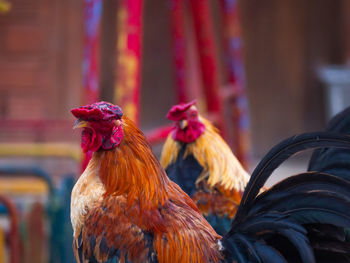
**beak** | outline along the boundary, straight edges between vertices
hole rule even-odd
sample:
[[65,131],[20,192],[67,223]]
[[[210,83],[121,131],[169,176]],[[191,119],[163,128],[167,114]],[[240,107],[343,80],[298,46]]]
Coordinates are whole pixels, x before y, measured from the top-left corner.
[[181,129],[185,129],[188,125],[188,121],[186,120],[181,120],[179,123],[179,125]]
[[88,122],[81,119],[77,119],[74,124],[73,127],[73,129],[82,128],[88,127],[89,126]]

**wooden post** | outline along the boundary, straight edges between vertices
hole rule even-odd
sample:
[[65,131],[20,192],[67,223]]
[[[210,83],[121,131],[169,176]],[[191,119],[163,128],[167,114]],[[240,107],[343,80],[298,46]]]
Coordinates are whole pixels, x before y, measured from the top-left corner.
[[[210,115],[215,113],[216,117],[221,116],[221,106],[219,92],[219,85],[218,62],[216,54],[214,33],[213,28],[212,16],[211,14],[208,0],[190,0],[190,3],[193,17],[197,43],[197,49],[199,53],[200,65],[204,92],[206,99],[207,109]],[[218,123],[222,124],[220,119]]]
[[[99,31],[101,17],[102,7],[102,0],[84,0],[84,42],[83,63],[82,67],[83,79],[83,104],[89,104],[95,102],[99,99],[99,72],[98,68],[99,54]],[[82,170],[84,170],[91,158],[92,154],[91,152],[87,152],[84,156],[82,164]]]
[[118,0],[103,0],[103,5],[102,10],[100,30],[100,69],[99,77],[100,83],[100,99],[110,102],[113,102],[114,97],[115,75],[116,58],[117,22],[117,14]]
[[186,92],[187,88],[187,82],[186,56],[186,46],[185,29],[184,25],[185,21],[184,14],[185,11],[184,0],[169,0],[169,9],[171,21],[172,40],[173,64],[174,70],[176,91],[177,97],[177,103],[188,102],[188,97]]
[[142,32],[143,18],[142,14],[143,8],[143,0],[120,0],[117,16],[118,35],[117,40],[117,52],[116,75],[115,93],[114,101],[122,108],[124,113],[137,124],[139,123],[140,97],[141,72],[142,42]]
[[19,224],[19,215],[17,209],[15,205],[11,200],[6,197],[2,195],[0,195],[0,203],[2,203],[6,208],[9,216],[10,224],[10,238],[9,242],[10,252],[10,263],[18,263],[20,262],[21,254],[20,245]]
[[238,8],[238,0],[221,0],[221,6],[223,21],[223,26],[225,49],[226,67],[228,75],[228,87],[233,95],[229,100],[230,110],[230,116],[233,123],[234,134],[233,135],[233,143],[234,151],[237,157],[244,166],[247,167],[247,163],[249,159],[250,147],[250,125],[248,103],[245,90],[245,74],[243,61],[242,42]]
[[102,4],[101,0],[85,0],[84,5],[84,42],[83,61],[83,65],[82,70],[83,70],[84,102],[82,103],[92,103],[99,99],[99,72],[98,68],[99,50],[99,30],[101,15],[102,8]]

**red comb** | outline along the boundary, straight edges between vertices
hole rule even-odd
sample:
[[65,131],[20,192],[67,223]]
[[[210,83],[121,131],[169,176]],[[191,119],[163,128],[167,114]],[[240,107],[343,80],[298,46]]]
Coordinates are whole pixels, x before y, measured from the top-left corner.
[[102,101],[100,102],[94,103],[89,105],[78,107],[71,110],[71,113],[77,118],[87,120],[91,120],[98,121],[102,120],[119,119],[121,118],[123,114],[121,109],[120,107],[107,102]]
[[183,104],[185,103],[183,103],[173,106],[167,114],[166,116],[169,120],[178,121],[184,118],[185,116],[185,112],[192,106],[196,104],[196,100],[193,100],[193,101]]

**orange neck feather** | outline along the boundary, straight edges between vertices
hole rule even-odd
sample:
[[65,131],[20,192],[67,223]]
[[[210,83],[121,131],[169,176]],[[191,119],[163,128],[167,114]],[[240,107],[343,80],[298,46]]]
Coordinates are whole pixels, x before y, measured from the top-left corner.
[[[120,145],[113,150],[96,152],[93,157],[93,161],[100,164],[99,176],[105,188],[105,196],[116,195],[123,195],[127,198],[128,214],[134,220],[138,220],[137,225],[152,232],[154,236],[154,247],[158,254],[158,261],[163,263],[175,258],[183,258],[185,262],[218,262],[220,255],[215,243],[220,238],[201,215],[198,209],[189,196],[184,193],[179,186],[170,181],[154,155],[146,139],[140,130],[127,118],[123,117],[122,121],[124,137]],[[196,223],[184,221],[193,219]],[[198,229],[198,235],[191,234]],[[187,230],[191,223],[193,229]],[[162,209],[169,209],[164,214]],[[179,213],[175,217],[172,213]],[[197,237],[201,239],[199,245]],[[183,220],[173,221],[177,218]],[[183,248],[188,248],[184,253]]]
[[126,117],[122,117],[122,123],[124,137],[120,145],[112,150],[95,152],[94,157],[100,159],[100,178],[106,189],[105,196],[110,195],[126,195],[130,207],[137,199],[141,210],[150,210],[164,204],[168,199],[167,185],[169,180],[152,151],[143,133],[137,128],[133,122]]

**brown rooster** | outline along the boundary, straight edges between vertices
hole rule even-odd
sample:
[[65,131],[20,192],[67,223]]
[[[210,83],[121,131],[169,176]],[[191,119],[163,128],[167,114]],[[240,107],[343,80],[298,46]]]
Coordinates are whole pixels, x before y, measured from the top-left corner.
[[[153,153],[143,134],[127,117],[123,116],[120,107],[104,102],[72,109],[73,115],[78,118],[74,127],[82,127],[82,147],[84,151],[94,151],[93,156],[88,166],[77,182],[72,192],[71,207],[71,219],[74,232],[73,248],[78,262],[157,262],[161,263],[172,262],[188,263],[193,262],[267,262],[271,263],[290,262],[321,262],[330,258],[336,260],[324,262],[349,262],[344,261],[348,255],[345,249],[347,245],[342,238],[341,231],[350,226],[350,183],[339,178],[315,172],[293,176],[259,195],[259,191],[275,168],[292,154],[307,148],[338,146],[350,147],[350,138],[319,133],[293,137],[283,142],[266,155],[252,175],[244,193],[243,198],[229,232],[222,238],[211,228],[191,199],[176,184],[169,180]],[[309,242],[309,238],[316,238],[315,246]],[[322,250],[322,260],[318,260],[318,250]],[[328,245],[325,250],[325,240]]]
[[[95,151],[88,166],[77,182],[72,192],[71,211],[71,218],[74,231],[74,248],[78,262],[89,260],[105,261],[115,254],[119,256],[122,263],[126,258],[133,262],[217,262],[220,257],[218,242],[220,238],[203,217],[191,199],[176,184],[169,180],[153,153],[143,134],[127,117],[123,116],[119,107],[102,102],[88,106],[77,108],[72,110],[73,115],[78,118],[76,126],[84,128],[82,134],[82,147],[84,151]],[[179,251],[188,251],[180,254]]]
[[161,164],[165,170],[170,179],[176,183],[193,199],[200,210],[206,217],[209,222],[219,234],[223,234],[228,231],[241,199],[245,186],[249,180],[249,176],[223,139],[215,127],[207,120],[199,114],[194,101],[187,103],[173,106],[167,115],[167,118],[175,122],[173,130],[169,135],[164,145],[161,156]]

